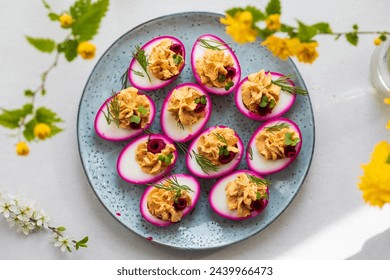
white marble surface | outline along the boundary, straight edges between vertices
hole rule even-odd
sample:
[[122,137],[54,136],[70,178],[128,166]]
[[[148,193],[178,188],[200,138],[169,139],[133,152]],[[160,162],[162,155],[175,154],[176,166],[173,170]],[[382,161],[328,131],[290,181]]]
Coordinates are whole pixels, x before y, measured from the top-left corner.
[[[343,40],[336,42],[331,38],[322,37],[319,41],[320,56],[314,65],[298,65],[311,94],[316,123],[316,148],[311,168],[301,191],[291,205],[274,223],[261,233],[245,241],[222,249],[196,252],[178,251],[144,241],[115,221],[99,202],[89,185],[82,168],[78,153],[76,134],[76,122],[79,100],[85,83],[97,59],[88,62],[77,59],[72,65],[61,60],[59,67],[48,77],[48,95],[44,98],[39,98],[38,104],[52,107],[64,120],[65,132],[44,143],[31,143],[31,154],[26,158],[16,156],[14,146],[16,140],[9,136],[11,131],[0,128],[0,189],[33,200],[50,214],[55,225],[65,225],[72,236],[79,237],[88,234],[90,238],[89,248],[73,254],[64,254],[53,248],[48,242],[49,234],[42,232],[26,237],[9,228],[4,219],[0,219],[0,259],[342,259],[349,258],[390,259],[390,207],[386,206],[381,210],[365,205],[357,188],[358,177],[361,173],[360,164],[367,161],[374,144],[383,139],[389,139],[390,133],[383,127],[390,116],[390,110],[375,93],[369,81],[369,67],[370,57],[374,49],[372,36],[362,37],[358,48],[350,46]],[[23,103],[23,90],[37,85],[40,73],[50,64],[52,57],[37,52],[24,40],[24,35],[59,38],[65,36],[46,18],[46,13],[39,1],[1,0],[1,22],[0,26],[1,48],[0,86],[1,92],[0,107],[11,108],[19,106]],[[112,0],[110,9],[94,42],[98,47],[98,56],[102,54],[116,38],[142,22],[167,14],[188,11],[207,11],[221,13],[227,8],[238,5],[263,5],[267,1],[198,0],[136,1]],[[283,0],[283,20],[291,23],[297,18],[309,23],[328,20],[336,31],[348,30],[352,24],[359,23],[362,30],[381,30],[390,28],[389,0],[368,1],[364,0],[313,0]],[[72,1],[49,1],[58,10],[65,9]]]

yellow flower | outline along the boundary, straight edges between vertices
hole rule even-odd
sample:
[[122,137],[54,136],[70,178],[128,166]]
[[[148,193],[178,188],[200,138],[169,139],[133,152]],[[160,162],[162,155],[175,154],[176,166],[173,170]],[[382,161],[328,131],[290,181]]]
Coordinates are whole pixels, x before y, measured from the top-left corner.
[[63,28],[68,28],[72,25],[73,21],[73,20],[72,16],[66,13],[63,13],[59,18],[60,23]]
[[34,135],[40,139],[41,140],[43,140],[46,139],[49,135],[50,137],[51,129],[47,124],[43,123],[38,123],[38,124],[34,126]]
[[245,11],[241,12],[237,11],[233,17],[226,13],[226,18],[221,18],[220,21],[222,24],[226,25],[226,33],[230,35],[235,42],[243,44],[244,43],[250,43],[256,41],[257,31],[252,28],[253,22],[253,17],[251,12]]
[[268,16],[269,17],[265,20],[266,26],[267,28],[272,31],[276,31],[280,29],[281,28],[280,15],[281,14],[272,14]]
[[373,152],[371,156],[371,161],[367,164],[362,166],[364,173],[360,178],[361,180],[358,185],[360,190],[363,192],[363,199],[369,204],[373,206],[377,206],[382,207],[386,203],[390,203],[390,145],[386,141],[382,141],[376,145]]
[[310,42],[308,43],[301,43],[298,47],[296,52],[296,56],[300,62],[309,63],[311,64],[315,61],[319,54],[318,53],[316,49],[316,48],[318,45],[318,43],[316,42]]
[[[385,98],[384,101],[385,104],[390,105],[390,98]],[[386,126],[387,129],[390,129],[390,119],[389,119]]]
[[271,35],[264,41],[263,41],[261,45],[265,46],[276,56],[283,60],[285,60],[290,56],[295,55],[295,54],[299,45],[299,39],[295,38],[290,39],[288,38],[280,38],[273,35]]
[[27,156],[29,153],[29,148],[26,142],[21,141],[16,144],[16,153],[19,155],[23,156]]
[[382,40],[378,37],[379,38],[375,38],[374,41],[374,45],[379,46],[381,44]]
[[96,50],[96,46],[89,42],[81,42],[78,46],[77,51],[80,56],[85,59],[90,59],[94,58]]

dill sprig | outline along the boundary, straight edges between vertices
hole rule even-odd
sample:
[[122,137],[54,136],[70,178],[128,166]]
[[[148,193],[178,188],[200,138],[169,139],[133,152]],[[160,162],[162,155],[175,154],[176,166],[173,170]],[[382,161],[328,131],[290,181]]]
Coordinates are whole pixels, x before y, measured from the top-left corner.
[[191,188],[186,185],[181,185],[178,181],[176,176],[174,175],[169,178],[165,178],[164,182],[151,184],[149,185],[152,186],[156,188],[165,190],[170,191],[175,193],[176,198],[177,198],[181,197],[182,193],[182,191],[187,191],[194,192]]
[[128,74],[129,68],[127,68],[123,75],[122,75],[120,79],[122,86],[121,90],[122,89],[125,89],[127,86]]
[[[211,172],[215,172],[219,170],[219,167],[216,165],[210,160],[202,155],[198,154],[193,149],[192,152],[194,155],[197,163],[201,168],[204,173],[208,174]],[[190,155],[192,158],[191,154]]]
[[145,76],[142,72],[135,70],[131,69],[132,72],[136,75],[141,77],[145,77]]
[[249,160],[253,160],[253,152],[252,147],[248,145],[247,149],[246,149],[249,154]]
[[226,138],[222,135],[219,133],[213,133],[213,134],[218,140],[222,142],[226,145],[228,145],[227,142]]
[[103,113],[108,125],[112,124],[110,123],[113,122],[117,125],[118,129],[119,127],[119,118],[120,112],[121,102],[118,98],[116,93],[113,90],[112,92],[110,101],[106,103],[107,114],[106,114],[103,109]]
[[[200,46],[207,49],[216,50],[226,50],[226,43],[221,42],[217,40],[211,39],[205,39],[201,38],[197,40],[200,42]],[[220,48],[223,46],[225,46],[225,48]]]
[[255,184],[259,186],[263,185],[267,186],[271,183],[268,180],[261,178],[248,174],[246,174],[249,180],[253,182]]
[[147,55],[145,54],[145,50],[142,49],[138,46],[135,47],[135,52],[132,53],[133,56],[138,62],[141,66],[144,71],[148,77],[148,78],[151,83],[151,79],[147,71],[148,63]]
[[184,126],[181,122],[179,118],[177,121],[177,125],[180,129],[185,130]]
[[268,132],[272,132],[271,133],[279,131],[285,128],[289,128],[290,126],[290,124],[281,122],[278,122],[278,123],[272,126],[266,127],[265,126],[265,130]]
[[282,76],[279,78],[275,80],[271,80],[271,83],[275,85],[280,87],[282,90],[287,92],[291,94],[307,95],[308,93],[307,91],[300,87],[291,85],[289,81],[292,79],[293,79],[293,75],[289,74],[288,75]]

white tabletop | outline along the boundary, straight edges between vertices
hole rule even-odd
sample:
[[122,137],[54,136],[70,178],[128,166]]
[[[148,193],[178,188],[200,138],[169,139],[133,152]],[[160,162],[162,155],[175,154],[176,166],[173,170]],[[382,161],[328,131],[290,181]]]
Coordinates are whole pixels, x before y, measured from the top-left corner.
[[[4,219],[0,218],[0,259],[343,259],[348,258],[371,259],[390,259],[390,207],[386,206],[382,209],[372,208],[365,204],[357,187],[358,177],[363,173],[359,166],[368,160],[374,144],[384,139],[389,139],[390,133],[385,127],[390,108],[385,106],[370,84],[369,75],[370,58],[374,49],[373,36],[360,37],[359,47],[350,46],[343,38],[336,42],[331,38],[319,38],[319,59],[312,65],[297,64],[310,92],[315,117],[316,131],[315,152],[311,168],[300,192],[288,209],[269,227],[250,239],[218,250],[196,251],[179,251],[145,241],[118,223],[100,203],[88,183],[79,158],[76,133],[77,110],[84,85],[97,60],[85,61],[78,59],[70,64],[61,59],[60,64],[48,77],[47,96],[39,99],[38,103],[51,108],[63,118],[65,131],[44,143],[32,143],[29,157],[15,156],[16,139],[8,136],[13,132],[0,127],[0,190],[35,201],[37,206],[49,213],[54,225],[64,225],[70,234],[77,238],[86,235],[90,237],[89,248],[72,254],[62,253],[48,242],[50,234],[42,232],[26,237],[9,228]],[[27,88],[36,86],[41,72],[52,62],[51,55],[39,53],[26,42],[24,36],[62,38],[65,33],[59,32],[57,27],[47,19],[45,10],[39,1],[2,1],[0,33],[1,40],[0,69],[1,107],[11,109],[23,104],[23,91]],[[263,5],[266,1],[199,0],[141,1],[114,0],[97,36],[93,42],[98,46],[98,57],[122,34],[145,21],[167,14],[189,11],[207,11],[221,13],[232,6]],[[317,0],[313,1],[297,0],[283,0],[283,20],[292,24],[296,18],[310,24],[320,21],[329,21],[336,32],[348,30],[357,22],[362,30],[390,30],[389,0],[368,1],[364,0]],[[56,10],[66,9],[72,1],[49,1]]]

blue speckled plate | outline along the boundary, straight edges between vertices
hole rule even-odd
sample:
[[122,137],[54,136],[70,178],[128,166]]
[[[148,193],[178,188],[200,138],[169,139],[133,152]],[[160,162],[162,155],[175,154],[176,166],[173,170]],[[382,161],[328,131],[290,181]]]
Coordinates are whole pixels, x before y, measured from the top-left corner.
[[[241,241],[258,233],[272,223],[289,205],[300,189],[310,166],[314,147],[314,122],[312,109],[309,97],[298,96],[295,105],[285,116],[293,120],[300,126],[303,136],[303,147],[297,160],[284,171],[268,177],[272,183],[270,189],[270,202],[265,212],[256,218],[240,222],[227,221],[212,212],[207,199],[209,189],[216,180],[200,180],[203,188],[199,202],[194,212],[179,223],[167,228],[158,228],[143,220],[139,208],[139,201],[145,186],[127,184],[117,175],[116,168],[117,157],[126,143],[113,143],[102,140],[94,132],[94,117],[101,104],[108,98],[113,90],[118,91],[121,87],[120,78],[129,65],[132,51],[136,45],[142,45],[154,37],[165,35],[171,35],[179,38],[185,45],[188,56],[197,37],[205,33],[213,33],[229,43],[237,55],[242,67],[242,78],[262,68],[287,74],[293,74],[296,78],[294,82],[305,89],[305,85],[297,69],[291,60],[279,61],[258,43],[240,45],[233,43],[230,37],[225,34],[224,27],[218,22],[221,15],[201,12],[194,12],[166,16],[149,21],[124,34],[102,56],[88,79],[80,103],[78,117],[78,139],[80,156],[89,182],[102,204],[118,221],[138,235],[154,242],[177,248],[196,249],[217,248]],[[220,124],[230,126],[239,134],[246,145],[251,135],[261,123],[245,118],[235,107],[232,94],[228,96],[212,96],[213,106],[212,116],[207,126]],[[190,65],[190,57],[187,56],[185,69],[174,83],[163,89],[148,93],[155,101],[159,114],[165,94],[178,84],[185,82],[195,82]],[[180,154],[174,173],[188,173],[184,161],[184,155]],[[153,132],[161,132],[157,117],[151,128]],[[246,163],[243,159],[238,169],[247,169]]]

